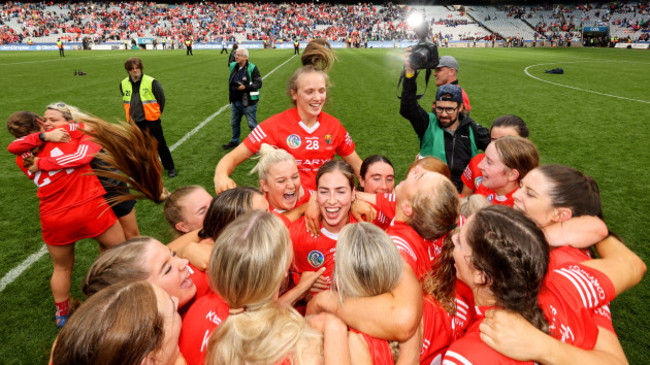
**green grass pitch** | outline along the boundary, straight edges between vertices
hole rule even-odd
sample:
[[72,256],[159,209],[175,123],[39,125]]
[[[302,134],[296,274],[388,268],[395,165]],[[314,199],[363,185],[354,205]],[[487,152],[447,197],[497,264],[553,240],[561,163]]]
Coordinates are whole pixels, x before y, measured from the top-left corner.
[[[453,55],[461,63],[459,78],[472,103],[472,118],[488,128],[493,119],[504,114],[517,114],[527,122],[544,163],[562,163],[579,169],[593,177],[600,185],[606,220],[611,230],[621,235],[629,246],[647,262],[650,255],[647,244],[650,203],[647,185],[650,180],[650,155],[648,151],[650,104],[650,52],[619,49],[441,49],[439,53]],[[3,122],[14,111],[27,109],[41,114],[48,103],[62,100],[110,121],[125,119],[117,84],[127,75],[122,64],[127,57],[136,56],[143,58],[145,72],[161,81],[167,97],[167,104],[162,120],[168,144],[172,146],[194,128],[228,104],[226,55],[220,55],[218,50],[196,50],[194,57],[187,57],[183,50],[170,51],[70,51],[61,59],[56,52],[0,52],[0,84],[4,93],[0,100],[0,118]],[[395,164],[397,176],[401,177],[418,151],[417,139],[408,122],[399,116],[399,101],[395,96],[398,77],[401,70],[400,50],[361,49],[357,50],[337,50],[338,60],[330,74],[332,85],[325,110],[340,119],[356,143],[361,157],[377,153],[387,155]],[[54,308],[49,286],[51,262],[47,253],[0,292],[0,363],[46,363],[50,347],[57,333],[54,323]],[[0,160],[0,255],[0,277],[4,277],[42,247],[35,185],[24,176],[15,165],[13,156],[5,151]],[[230,111],[226,108],[172,152],[179,175],[173,179],[165,179],[165,185],[171,191],[183,185],[200,184],[213,191],[212,177],[216,163],[224,154],[221,145],[230,139]],[[645,363],[650,356],[648,349],[650,321],[643,313],[648,304],[649,282],[645,279],[640,285],[616,299],[612,305],[614,323],[629,361],[634,364]],[[289,107],[290,102],[285,90],[287,80],[300,63],[290,50],[251,50],[250,60],[258,66],[265,78],[258,111],[260,121]],[[136,207],[141,232],[167,242],[173,235],[162,215],[162,207],[149,202],[139,202]],[[80,283],[88,267],[98,253],[94,241],[86,240],[77,244],[76,264],[72,282],[73,296],[80,297]],[[234,178],[240,185],[256,185],[256,179],[247,174],[254,162],[247,161],[235,171]],[[421,103],[428,109],[436,87],[431,85]],[[544,69],[564,67],[565,75],[545,75]],[[4,147],[13,139],[7,131],[0,134],[0,145]],[[87,76],[72,76],[75,69],[87,72]],[[243,136],[248,133],[247,125],[242,123]]]

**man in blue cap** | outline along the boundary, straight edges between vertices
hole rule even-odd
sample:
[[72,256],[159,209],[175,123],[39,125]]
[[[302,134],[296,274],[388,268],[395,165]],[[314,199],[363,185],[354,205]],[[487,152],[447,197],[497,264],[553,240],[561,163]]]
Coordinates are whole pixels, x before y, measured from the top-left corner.
[[432,113],[428,113],[418,104],[416,96],[417,90],[416,78],[418,73],[410,67],[407,55],[405,63],[405,75],[401,99],[400,114],[410,122],[419,138],[420,144],[420,150],[419,157],[432,156],[436,157],[447,163],[451,173],[451,179],[460,193],[463,185],[461,176],[472,157],[477,154],[479,150],[484,150],[490,141],[489,131],[462,113],[464,109],[462,91],[459,85],[453,84],[445,84],[440,86],[437,91]]

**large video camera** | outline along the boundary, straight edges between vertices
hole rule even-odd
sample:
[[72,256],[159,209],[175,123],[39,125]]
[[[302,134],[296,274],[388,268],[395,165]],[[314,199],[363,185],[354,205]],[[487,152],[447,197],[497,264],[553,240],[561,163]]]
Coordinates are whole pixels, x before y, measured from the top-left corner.
[[418,44],[412,48],[411,54],[409,59],[411,67],[416,70],[423,69],[435,69],[439,60],[439,56],[437,46],[427,39],[429,28],[428,22],[426,20],[422,20],[419,24],[413,27],[413,29],[419,38]]

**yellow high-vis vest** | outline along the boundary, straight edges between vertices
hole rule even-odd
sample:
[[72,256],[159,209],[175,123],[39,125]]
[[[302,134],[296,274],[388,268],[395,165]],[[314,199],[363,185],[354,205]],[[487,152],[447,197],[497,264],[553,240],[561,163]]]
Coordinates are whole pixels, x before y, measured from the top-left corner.
[[[148,121],[154,121],[159,119],[161,114],[160,106],[153,93],[152,86],[154,78],[143,74],[140,86],[139,92],[145,115],[145,119]],[[130,121],[130,104],[132,93],[132,85],[128,76],[122,81],[123,101],[127,121]]]

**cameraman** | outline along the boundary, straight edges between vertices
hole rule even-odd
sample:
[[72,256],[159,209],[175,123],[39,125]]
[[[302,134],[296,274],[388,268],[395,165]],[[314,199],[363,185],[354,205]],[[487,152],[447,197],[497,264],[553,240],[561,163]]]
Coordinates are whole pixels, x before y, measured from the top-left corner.
[[477,154],[479,150],[484,150],[490,141],[489,131],[475,122],[469,117],[462,114],[463,108],[463,98],[460,86],[453,84],[445,84],[438,88],[433,106],[434,113],[427,113],[418,103],[416,98],[417,88],[417,71],[410,66],[410,58],[411,50],[409,47],[405,53],[405,74],[401,98],[400,113],[403,117],[409,120],[420,140],[420,156],[434,156],[446,162],[451,172],[451,179],[460,193],[463,185],[461,178],[462,173],[473,156]]
[[259,98],[259,90],[262,86],[262,78],[259,69],[253,64],[247,61],[249,54],[247,49],[243,48],[238,48],[235,52],[235,61],[229,64],[230,71],[229,82],[229,97],[231,104],[231,119],[232,137],[230,141],[222,146],[225,150],[234,148],[239,145],[240,133],[240,125],[242,116],[245,115],[249,127],[252,131],[258,124],[256,119],[257,105]]

